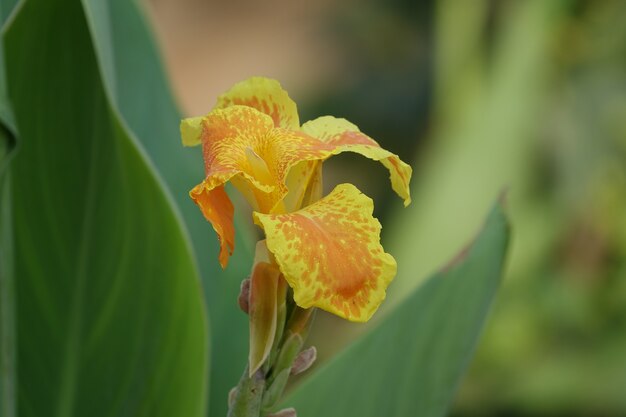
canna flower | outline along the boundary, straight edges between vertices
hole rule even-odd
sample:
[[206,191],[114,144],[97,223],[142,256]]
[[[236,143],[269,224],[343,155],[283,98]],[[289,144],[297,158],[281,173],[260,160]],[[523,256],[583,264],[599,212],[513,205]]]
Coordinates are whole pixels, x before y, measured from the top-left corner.
[[202,145],[206,178],[190,191],[190,195],[215,230],[220,241],[219,262],[225,268],[234,249],[233,204],[223,188],[228,181],[244,196],[254,209],[253,221],[265,231],[267,248],[293,292],[295,302],[302,308],[318,307],[353,321],[367,321],[385,297],[385,290],[396,273],[396,262],[380,245],[380,224],[372,215],[374,202],[351,184],[339,184],[326,198],[321,196],[322,162],[332,156],[346,151],[355,152],[383,164],[389,170],[392,189],[404,200],[405,207],[410,203],[409,185],[411,168],[345,119],[324,116],[300,125],[296,106],[277,81],[255,77],[235,85],[230,91],[219,97],[215,107],[208,115],[182,120],[181,127],[182,143],[187,146]]

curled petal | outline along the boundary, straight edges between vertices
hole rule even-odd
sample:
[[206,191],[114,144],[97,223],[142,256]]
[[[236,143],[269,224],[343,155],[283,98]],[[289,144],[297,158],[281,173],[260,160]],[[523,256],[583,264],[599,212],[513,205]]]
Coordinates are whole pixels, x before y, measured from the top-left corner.
[[[200,121],[206,176],[205,180],[191,190],[190,195],[213,226],[220,240],[220,264],[225,267],[234,248],[233,205],[222,187],[229,180],[247,198],[255,209],[264,212],[269,212],[277,205],[282,204],[282,199],[287,192],[285,181],[286,174],[289,168],[303,158],[302,152],[313,149],[320,141],[285,129],[275,128],[270,117],[250,107],[236,105],[223,109],[215,110],[204,117]],[[312,157],[319,158],[327,153],[316,151]],[[191,132],[196,124],[195,120],[188,126]]]
[[264,211],[269,211],[275,202],[274,193],[278,192],[274,178],[263,158],[258,153],[264,154],[268,137],[274,129],[272,120],[266,115],[251,108],[243,106],[233,106],[226,109],[219,109],[212,112],[203,118],[203,127],[202,138],[206,177],[205,182],[211,186],[220,185],[231,178],[234,185],[239,189],[255,208]]
[[242,105],[254,108],[271,117],[276,127],[280,127],[295,130],[299,129],[299,121],[296,104],[282,88],[279,82],[275,80],[262,77],[252,77],[234,85],[229,91],[219,97],[216,108],[225,108],[234,105]]
[[255,166],[248,161],[249,150],[258,151],[264,146],[266,136],[273,130],[273,123],[270,117],[245,106],[235,106],[225,109],[214,110],[202,119],[203,130],[202,135],[203,153],[207,177],[224,172],[238,173],[243,172],[254,178]]
[[[344,120],[327,117],[317,119],[304,125],[303,132],[274,127],[270,117],[251,107],[236,105],[222,109],[214,110],[202,119],[202,139],[207,181],[211,182],[213,176],[221,177],[225,175],[236,176],[234,183],[260,212],[279,212],[292,209],[304,200],[311,182],[320,176],[312,174],[319,170],[319,163],[333,155],[348,151],[359,153],[371,159],[380,161],[390,170],[393,189],[405,200],[405,206],[410,202],[409,184],[412,169],[395,155],[381,148],[374,140],[359,132],[355,126]],[[282,202],[289,191],[288,201]]]
[[211,189],[203,182],[195,187],[190,192],[190,196],[200,208],[204,216],[212,225],[218,236],[220,244],[219,262],[223,269],[227,266],[228,260],[234,249],[234,229],[233,220],[234,208],[231,201],[225,191],[223,186],[219,186]]
[[[393,189],[405,200],[405,206],[410,202],[409,183],[412,169],[400,160],[397,156],[381,148],[374,140],[359,132],[355,126],[344,120],[325,117],[306,124],[303,128],[304,132],[275,127],[271,117],[251,107],[235,105],[213,111],[198,122],[194,119],[185,126],[194,133],[201,125],[201,138],[205,163],[206,178],[201,185],[191,190],[192,197],[200,206],[206,218],[211,221],[220,238],[221,245],[220,262],[224,267],[234,246],[233,239],[225,233],[232,230],[232,205],[221,187],[229,180],[239,189],[257,211],[264,213],[282,213],[292,211],[303,205],[316,201],[321,193],[321,162],[333,155],[348,151],[355,152],[382,163],[390,170]],[[219,188],[216,203],[212,202],[214,191]],[[224,208],[230,206],[228,215]]]
[[302,131],[311,136],[318,139],[328,145],[332,145],[334,154],[346,151],[355,152],[374,160],[380,161],[390,172],[390,178],[393,190],[403,199],[405,207],[411,203],[409,184],[412,172],[411,167],[405,163],[396,155],[381,148],[376,141],[359,131],[358,127],[344,119],[324,116],[308,122],[302,126]]
[[385,297],[386,288],[396,274],[396,263],[393,257],[385,252],[380,244],[380,223],[372,217],[373,201],[351,184],[341,184],[323,199],[296,212],[285,214],[268,214],[254,213],[255,223],[264,229],[267,239],[267,247],[273,254],[285,278],[294,291],[294,299],[301,308],[318,307],[352,321],[364,322],[370,318]]
[[[217,103],[214,109],[219,109],[237,105],[241,105],[254,108],[263,113],[270,116],[275,126],[295,130],[299,129],[299,121],[296,104],[282,88],[278,81],[261,77],[253,77],[236,84],[227,92],[218,97]],[[195,146],[201,144],[202,128],[202,117],[187,118],[181,121],[180,129],[183,146]]]
[[207,174],[206,182],[211,182],[213,177],[221,178],[227,174],[233,176],[233,183],[250,201],[255,209],[266,213],[272,211],[276,205],[280,205],[287,192],[286,177],[290,169],[302,161],[311,161],[323,159],[331,155],[332,148],[316,139],[296,131],[274,127],[270,117],[251,107],[236,105],[223,109],[215,110],[203,118],[203,130],[202,137],[205,166]]

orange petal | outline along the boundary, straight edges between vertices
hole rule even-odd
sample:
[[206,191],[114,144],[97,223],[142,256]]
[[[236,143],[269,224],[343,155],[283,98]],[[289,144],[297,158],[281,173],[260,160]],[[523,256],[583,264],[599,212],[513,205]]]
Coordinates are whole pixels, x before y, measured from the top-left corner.
[[276,204],[280,204],[287,191],[285,184],[286,171],[300,159],[300,145],[305,149],[313,147],[320,142],[305,135],[298,136],[293,132],[279,128],[275,128],[271,118],[253,108],[239,105],[213,111],[201,119],[200,125],[206,175],[206,179],[189,193],[201,209],[204,215],[212,224],[220,240],[220,264],[225,267],[234,248],[233,207],[222,186],[230,180],[250,202],[255,209],[269,213]]
[[299,129],[299,121],[296,104],[294,102],[282,88],[278,81],[262,77],[253,77],[236,84],[227,92],[219,97],[215,108],[223,108],[235,105],[243,105],[252,107],[271,117],[276,127],[281,127],[293,130]]
[[221,185],[213,189],[209,189],[204,182],[194,187],[190,192],[190,196],[200,208],[204,216],[212,225],[218,236],[220,244],[219,262],[223,269],[226,267],[230,256],[232,255],[234,248],[234,227],[233,222],[234,208],[230,199]]
[[334,148],[333,154],[348,151],[355,152],[374,160],[380,161],[390,172],[390,178],[393,190],[403,199],[406,207],[411,201],[409,184],[412,172],[411,167],[405,163],[396,155],[381,148],[376,141],[359,131],[358,127],[344,119],[336,118],[329,116],[324,116],[308,122],[301,127],[303,132],[326,143]]
[[205,166],[207,174],[206,182],[212,185],[222,184],[225,178],[232,179],[235,186],[249,199],[255,208],[262,212],[270,212],[276,204],[280,204],[287,191],[286,180],[287,174],[291,167],[302,161],[322,159],[331,155],[332,147],[299,132],[281,128],[275,128],[270,117],[251,107],[237,105],[226,108],[215,110],[203,118],[203,129],[202,138]]
[[[263,113],[270,116],[275,126],[295,130],[300,128],[296,104],[282,88],[278,81],[262,77],[252,77],[244,81],[237,83],[227,92],[218,97],[217,103],[213,110],[220,109],[236,105],[241,105],[254,108]],[[194,117],[181,120],[180,127],[181,137],[184,146],[195,146],[201,144],[202,126],[202,117]]]
[[393,189],[405,199],[405,205],[410,202],[408,183],[411,175],[411,168],[400,160],[397,156],[379,147],[377,143],[343,119],[321,118],[304,125],[306,131],[319,136],[322,140],[303,132],[274,127],[270,117],[251,107],[236,105],[221,109],[214,110],[202,119],[202,140],[206,172],[205,186],[210,190],[232,179],[233,183],[244,195],[256,210],[265,213],[279,213],[297,209],[304,200],[316,200],[312,181],[319,179],[319,163],[333,155],[347,151],[356,152],[372,159],[380,161],[390,170]]
[[241,106],[232,106],[228,108],[215,110],[204,117],[202,122],[203,128],[202,139],[206,176],[205,181],[210,188],[222,184],[231,179],[234,185],[239,189],[255,208],[264,211],[269,211],[275,202],[272,198],[273,193],[277,192],[276,182],[262,158],[257,152],[262,152],[266,146],[267,138],[274,129],[272,120],[266,115],[249,107]]
[[385,252],[380,244],[380,223],[372,217],[373,201],[351,184],[341,184],[334,189],[332,193],[317,202],[294,213],[282,214],[269,214],[254,213],[255,223],[264,229],[267,239],[267,247],[273,254],[285,278],[294,291],[294,299],[301,308],[318,307],[352,321],[364,322],[370,318],[385,297],[385,289],[396,274],[396,263],[393,257]]
[[245,173],[254,178],[254,168],[248,160],[249,149],[258,150],[264,143],[264,138],[273,130],[273,122],[268,116],[244,106],[234,106],[226,109],[214,110],[202,119],[202,134],[201,139],[203,146],[203,153],[207,178],[216,175]]

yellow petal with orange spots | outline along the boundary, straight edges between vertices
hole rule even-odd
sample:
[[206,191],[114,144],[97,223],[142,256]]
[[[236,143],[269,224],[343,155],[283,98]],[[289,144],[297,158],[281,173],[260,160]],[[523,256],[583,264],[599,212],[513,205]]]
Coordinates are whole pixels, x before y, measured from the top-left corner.
[[389,171],[392,188],[404,201],[405,207],[411,203],[409,184],[412,172],[411,167],[405,163],[396,155],[381,148],[376,141],[359,131],[358,127],[344,119],[328,116],[324,116],[308,122],[301,127],[303,132],[335,148],[333,154],[348,151],[355,152],[374,160],[380,161]]
[[[254,208],[263,213],[289,211],[300,206],[312,179],[318,178],[311,173],[319,167],[314,161],[322,161],[333,155],[348,151],[359,153],[371,159],[379,161],[389,169],[393,188],[405,201],[406,206],[410,201],[409,183],[412,169],[395,155],[383,149],[372,139],[358,131],[357,127],[344,120],[326,117],[304,124],[302,132],[273,126],[272,118],[253,108],[239,105],[235,105],[222,109],[214,110],[202,119],[202,140],[208,181],[213,173],[237,175],[243,177],[233,179],[234,183],[251,202]],[[255,201],[251,200],[249,188],[253,191]],[[289,190],[290,195],[283,201]]]
[[204,117],[202,121],[202,142],[206,176],[205,183],[211,188],[221,185],[230,179],[250,202],[254,208],[263,211],[269,211],[273,206],[276,199],[272,196],[278,192],[277,184],[272,173],[263,159],[257,152],[263,152],[266,146],[268,136],[274,129],[271,118],[254,109],[243,106],[233,106],[228,108],[215,110]]
[[352,321],[365,322],[371,317],[385,297],[386,288],[396,274],[396,262],[390,254],[385,253],[380,243],[380,224],[373,216],[373,201],[351,184],[340,184],[329,195],[315,203],[296,212],[284,214],[269,214],[254,213],[255,223],[264,229],[267,239],[267,247],[273,254],[286,280],[293,289],[295,302],[302,308],[318,307]]
[[318,159],[327,154],[313,149],[322,142],[307,136],[281,128],[275,128],[272,119],[268,116],[251,107],[237,105],[226,108],[214,110],[197,123],[190,124],[189,132],[199,128],[203,149],[206,178],[190,192],[191,197],[201,209],[204,215],[212,224],[220,240],[220,264],[225,267],[234,248],[234,229],[232,224],[233,212],[232,204],[222,186],[229,181],[248,199],[254,209],[267,213],[280,204],[287,191],[285,180],[287,171],[302,158],[310,157]]
[[[311,122],[306,130],[319,136],[322,140],[302,132],[276,127],[269,116],[251,107],[236,105],[221,109],[217,109],[202,118],[199,124],[205,164],[206,177],[200,190],[207,194],[230,180],[236,188],[240,190],[256,211],[264,213],[282,213],[292,211],[319,199],[321,175],[320,163],[333,155],[347,151],[356,152],[372,159],[380,161],[390,169],[393,189],[405,199],[405,205],[410,201],[408,183],[412,170],[394,155],[378,146],[376,142],[360,132],[346,121],[324,118]],[[228,257],[227,242],[219,232],[226,227],[212,222],[222,241],[220,261],[224,266]],[[324,120],[336,121],[335,125],[326,123],[326,128],[322,129]],[[203,195],[204,207],[209,205],[209,198]],[[203,208],[204,217],[213,218]],[[327,126],[337,128],[338,133]]]
[[271,117],[276,127],[280,127],[295,130],[299,129],[299,119],[295,102],[289,97],[287,92],[283,90],[279,82],[275,80],[262,77],[252,77],[234,85],[229,91],[219,97],[215,108],[225,108],[234,105],[243,105],[252,107]]
[[[226,108],[214,110],[203,118],[202,141],[207,178],[205,182],[213,183],[212,177],[217,177],[220,185],[225,177],[231,178],[235,186],[248,198],[255,209],[267,213],[280,206],[288,190],[286,183],[287,174],[292,167],[303,161],[315,161],[331,156],[333,147],[300,132],[275,127],[270,117],[253,108],[239,105]],[[286,211],[282,208],[277,211]]]
[[218,236],[220,244],[219,262],[223,269],[227,266],[228,260],[234,249],[234,230],[233,219],[234,209],[231,201],[225,191],[223,186],[219,186],[210,190],[204,182],[194,187],[190,192],[190,196],[200,208],[204,216],[212,225]]

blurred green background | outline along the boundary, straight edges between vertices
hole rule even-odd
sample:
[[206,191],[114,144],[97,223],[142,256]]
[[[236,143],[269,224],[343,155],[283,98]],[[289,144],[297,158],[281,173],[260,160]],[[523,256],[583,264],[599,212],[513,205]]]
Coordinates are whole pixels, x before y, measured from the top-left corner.
[[[391,287],[387,309],[458,250],[474,235],[490,203],[504,187],[509,191],[507,201],[514,232],[505,282],[477,354],[453,410],[453,415],[586,415],[618,416],[626,413],[626,2],[619,0],[555,0],[395,1],[295,2],[275,0],[261,3],[243,0],[224,2],[148,0],[147,4],[177,97],[187,115],[202,114],[211,108],[215,96],[240,79],[256,74],[279,78],[299,106],[304,121],[325,113],[345,117],[414,166],[413,206],[403,212],[388,188],[385,173],[365,161],[347,156],[330,161],[326,185],[350,180],[374,198],[387,236],[404,236],[387,242],[388,250],[401,259],[412,256],[416,259]],[[322,356],[331,354],[359,331],[329,317],[322,317],[314,338],[322,347]],[[319,335],[333,333],[332,344]]]

